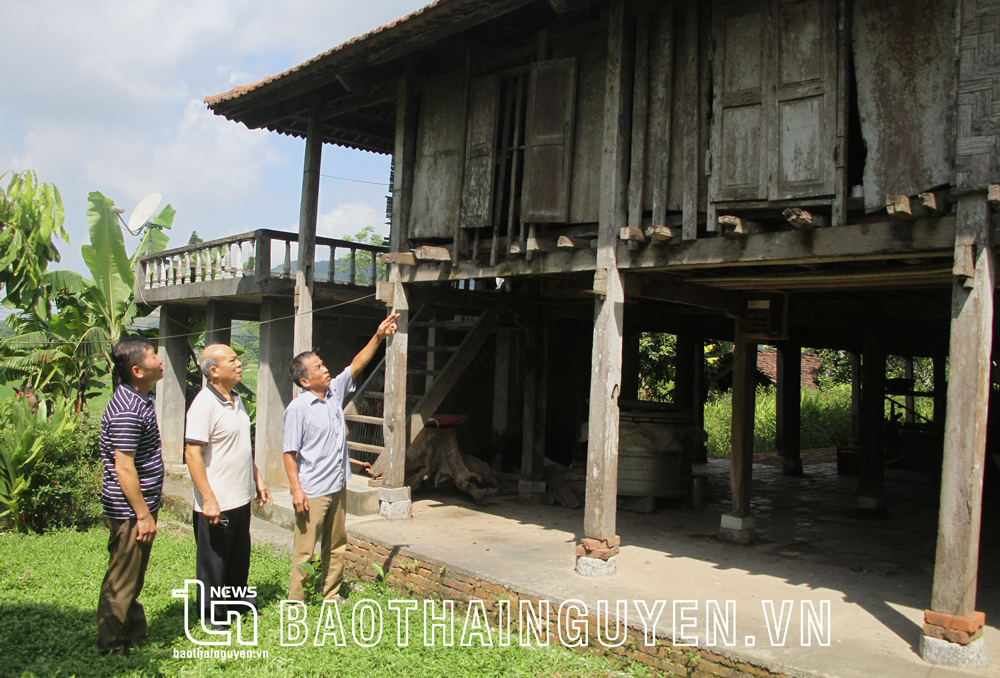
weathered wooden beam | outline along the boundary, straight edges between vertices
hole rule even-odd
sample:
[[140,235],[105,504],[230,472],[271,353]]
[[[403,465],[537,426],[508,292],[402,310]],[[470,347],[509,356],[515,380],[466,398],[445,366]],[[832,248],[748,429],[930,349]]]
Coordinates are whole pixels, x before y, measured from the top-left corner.
[[673,243],[679,244],[682,233],[680,228],[676,228],[667,226],[654,226],[646,227],[645,234],[653,244],[674,242]]
[[535,237],[529,237],[527,240],[527,251],[532,252],[536,251],[541,252],[553,252],[558,251],[558,247],[557,242],[548,239]]
[[930,216],[930,214],[923,204],[923,202],[905,195],[891,195],[886,197],[886,209],[887,213],[891,218],[910,219],[920,218]]
[[509,446],[509,410],[512,357],[512,349],[514,342],[514,331],[507,328],[497,328],[496,332],[493,392],[492,427],[491,449],[492,453],[492,467],[496,470],[501,470],[503,465],[503,458]]
[[415,248],[414,253],[415,258],[420,261],[430,261],[443,262],[452,260],[452,253],[447,248],[438,246],[427,245],[423,245]]
[[635,43],[632,107],[632,124],[629,183],[628,188],[628,227],[641,233],[644,197],[648,190],[645,180],[646,176],[647,132],[649,121],[650,78],[649,59],[649,8],[645,5],[639,5],[637,9]]
[[974,240],[977,252],[972,290],[957,280],[953,286],[947,409],[941,483],[941,499],[931,609],[956,616],[968,616],[975,612],[980,541],[982,490],[990,390],[990,374],[994,303],[994,257],[990,238],[988,197],[979,193],[959,197],[956,240]]
[[408,266],[413,266],[417,265],[417,260],[414,252],[390,252],[378,255],[379,261],[386,264],[392,264]]
[[777,346],[776,364],[777,371],[776,406],[776,447],[779,454],[783,459],[783,471],[785,475],[802,476],[801,444],[801,347],[796,343],[791,341],[782,343]]
[[1000,210],[1000,185],[994,184],[990,184],[988,187],[988,199],[989,203],[994,210]]
[[949,213],[951,205],[951,195],[942,191],[933,191],[918,194],[918,198],[930,215],[935,216],[942,216]]
[[560,249],[589,249],[593,240],[589,238],[580,238],[569,236],[559,236],[555,246]]
[[[632,55],[626,29],[626,1],[613,0],[609,12],[603,143],[598,241],[595,277],[595,289],[603,279],[604,294],[595,299],[595,314],[588,427],[587,479],[584,532],[588,538],[611,539],[616,533],[619,416],[618,397],[620,392],[624,295],[621,275],[618,270],[617,240],[621,228],[627,226],[627,205],[628,143],[631,122],[629,112]],[[597,571],[585,568],[588,573],[613,573],[614,567],[606,563]]]
[[731,215],[720,215],[718,218],[719,225],[723,227],[724,232],[734,235],[738,235],[742,236],[761,233],[767,231],[762,225],[756,222]]
[[878,331],[865,332],[862,361],[860,419],[860,453],[857,505],[860,509],[876,511],[884,508],[884,405],[886,369],[884,342]]
[[298,255],[296,270],[295,304],[296,310],[294,325],[293,354],[313,350],[313,307],[314,273],[319,187],[323,138],[322,134],[323,128],[317,112],[317,103],[310,118],[305,152],[299,224]]
[[390,488],[399,488],[404,486],[405,478],[405,455],[409,440],[407,433],[407,366],[410,307],[409,286],[395,280],[392,312],[400,314],[396,321],[397,331],[387,339],[385,363],[383,432],[386,460],[386,471],[383,478],[383,485]]
[[754,422],[756,379],[756,343],[748,342],[745,337],[745,321],[737,318],[732,368],[733,382],[732,395],[730,477],[731,499],[731,509],[728,515],[723,515],[719,533],[720,539],[738,543],[748,543],[754,539],[754,527],[750,501],[754,436]]
[[627,227],[622,227],[619,232],[619,238],[624,241],[628,241],[640,243],[646,243],[646,237],[641,228]]
[[803,229],[824,228],[830,225],[829,218],[819,214],[813,213],[801,208],[790,208],[783,211],[783,216],[789,223],[797,228]]
[[741,293],[728,290],[717,289],[703,285],[676,280],[661,276],[654,277],[646,275],[626,274],[624,278],[624,291],[626,298],[641,298],[669,302],[722,311],[738,317],[745,313],[745,300]]

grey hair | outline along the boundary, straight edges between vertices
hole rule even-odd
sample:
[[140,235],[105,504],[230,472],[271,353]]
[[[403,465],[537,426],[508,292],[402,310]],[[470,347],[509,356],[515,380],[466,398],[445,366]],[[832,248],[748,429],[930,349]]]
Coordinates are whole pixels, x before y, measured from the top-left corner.
[[305,362],[306,359],[317,354],[311,351],[305,351],[295,356],[292,361],[289,369],[291,377],[295,385],[301,387],[300,379],[308,378],[308,368]]
[[205,347],[203,351],[202,356],[199,362],[199,368],[201,372],[207,380],[210,376],[210,369],[213,367],[219,367],[218,355],[214,352],[209,353],[207,350],[213,346],[224,344],[213,344]]

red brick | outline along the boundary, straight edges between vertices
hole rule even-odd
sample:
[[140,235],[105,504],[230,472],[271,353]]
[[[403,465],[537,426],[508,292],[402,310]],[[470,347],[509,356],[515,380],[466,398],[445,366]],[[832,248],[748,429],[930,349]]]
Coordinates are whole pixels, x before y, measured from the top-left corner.
[[606,546],[611,547],[615,547],[620,546],[621,540],[619,534],[609,538],[605,540]]
[[600,548],[604,546],[603,540],[596,539],[592,538],[581,538],[581,545],[585,548],[589,550]]
[[588,553],[587,549],[582,545],[578,545],[576,548],[576,557],[587,557]]
[[960,616],[937,612],[930,610],[925,610],[924,617],[925,623],[941,627],[965,632],[970,634],[975,632],[985,624],[985,614],[982,612],[974,612],[970,615]]
[[923,624],[923,635],[954,643],[961,645],[967,645],[976,640],[982,636],[982,628],[972,633],[968,633],[964,631],[956,629],[943,627],[927,623]]

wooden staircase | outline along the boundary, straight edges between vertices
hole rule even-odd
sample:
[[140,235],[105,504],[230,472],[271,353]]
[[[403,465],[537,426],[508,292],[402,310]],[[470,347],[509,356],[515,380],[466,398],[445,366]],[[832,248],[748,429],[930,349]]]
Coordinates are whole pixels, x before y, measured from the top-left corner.
[[[447,320],[420,320],[421,316],[429,315],[431,311],[422,305],[413,316],[409,324],[409,341],[407,355],[407,412],[410,423],[410,443],[414,441],[476,356],[492,332],[499,317],[498,311],[485,311],[479,316],[462,316]],[[344,410],[348,428],[347,446],[352,459],[373,464],[384,450],[383,430],[385,363],[384,357],[360,387]]]

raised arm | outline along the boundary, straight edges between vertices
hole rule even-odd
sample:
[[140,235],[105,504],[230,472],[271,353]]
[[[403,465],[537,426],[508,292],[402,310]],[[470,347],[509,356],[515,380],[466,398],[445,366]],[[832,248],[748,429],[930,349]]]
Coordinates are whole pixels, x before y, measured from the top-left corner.
[[368,343],[355,357],[350,366],[352,379],[356,381],[358,377],[374,356],[379,346],[387,336],[395,333],[397,328],[395,320],[399,317],[400,313],[394,313],[381,322],[376,332]]

